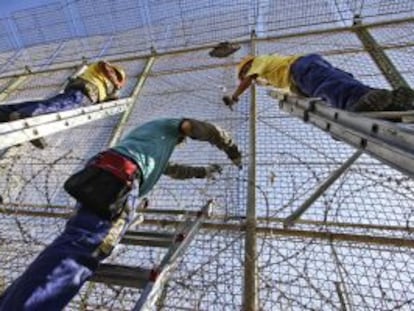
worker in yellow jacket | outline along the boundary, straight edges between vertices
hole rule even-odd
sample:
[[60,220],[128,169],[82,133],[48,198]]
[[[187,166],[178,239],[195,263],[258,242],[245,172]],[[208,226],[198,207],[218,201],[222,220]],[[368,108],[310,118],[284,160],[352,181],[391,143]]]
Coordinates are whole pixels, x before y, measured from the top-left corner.
[[[108,62],[103,61],[90,64],[78,77],[70,80],[62,93],[47,99],[37,101],[0,105],[0,122],[6,122],[55,112],[73,109],[118,98],[118,91],[125,85],[126,77],[123,69]],[[45,148],[46,144],[43,138],[32,140],[32,144],[41,149]]]
[[239,96],[254,82],[262,82],[277,88],[286,90],[295,94],[310,97],[320,97],[329,105],[336,108],[354,112],[369,111],[401,111],[414,109],[414,91],[407,87],[400,87],[394,90],[379,89],[370,87],[357,80],[351,74],[333,66],[318,54],[298,55],[288,55],[272,54],[270,55],[248,56],[241,61],[238,66],[238,77],[241,82],[232,95],[223,97],[223,101],[227,106],[231,107],[239,100]]

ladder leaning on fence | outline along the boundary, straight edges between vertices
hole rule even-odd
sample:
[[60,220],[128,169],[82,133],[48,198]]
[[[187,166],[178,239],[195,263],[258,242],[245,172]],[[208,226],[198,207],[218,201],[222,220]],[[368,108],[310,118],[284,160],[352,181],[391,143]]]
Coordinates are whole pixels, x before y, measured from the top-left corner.
[[0,124],[0,149],[6,148],[26,142],[34,139],[52,134],[104,118],[126,111],[133,102],[133,98],[130,97],[81,108],[43,115]]
[[[112,264],[102,264],[90,281],[122,286],[142,289],[141,295],[136,304],[132,310],[136,311],[141,310],[151,310],[161,295],[165,286],[175,269],[179,259],[183,254],[200,229],[203,220],[209,217],[213,206],[213,201],[209,200],[201,210],[194,214],[187,213],[187,219],[177,229],[175,233],[163,233],[152,231],[127,231],[121,241],[124,244],[151,247],[161,247],[168,248],[166,253],[158,266],[149,268],[135,267]],[[152,213],[149,209],[147,213]]]
[[278,100],[280,108],[286,112],[331,134],[334,138],[338,139],[371,155],[377,159],[395,168],[405,174],[412,177],[414,176],[414,124],[406,124],[384,121],[384,120],[371,117],[369,113],[354,113],[330,107],[320,99],[316,98],[305,98],[287,94],[277,90],[270,90],[269,95]]

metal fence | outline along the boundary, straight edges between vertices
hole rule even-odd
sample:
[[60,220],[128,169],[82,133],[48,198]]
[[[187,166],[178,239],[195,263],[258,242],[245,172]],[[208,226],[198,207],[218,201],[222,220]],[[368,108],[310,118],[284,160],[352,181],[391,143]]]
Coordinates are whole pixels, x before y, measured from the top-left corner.
[[[250,52],[249,34],[254,28],[259,36],[256,42],[257,53],[321,53],[335,65],[354,74],[357,78],[374,87],[390,88],[390,84],[351,27],[355,14],[372,23],[368,30],[408,83],[414,86],[412,1],[314,1],[149,1],[75,1],[67,0],[13,14],[9,19],[0,21],[0,87],[7,90],[7,101],[46,97],[59,91],[66,79],[85,58],[114,57],[116,63],[126,68],[130,83],[122,95],[128,96],[144,68],[152,46],[157,52],[154,64],[122,133],[147,120],[162,117],[192,117],[214,122],[232,132],[243,153],[244,170],[233,168],[223,153],[207,145],[190,140],[174,152],[173,160],[189,164],[219,163],[225,169],[218,180],[174,181],[164,176],[149,196],[150,208],[187,210],[197,208],[213,197],[217,203],[213,219],[197,237],[180,263],[158,306],[158,310],[241,310],[247,295],[257,296],[259,310],[410,310],[414,304],[413,208],[413,180],[367,155],[361,157],[304,213],[293,228],[283,228],[282,221],[307,199],[322,181],[353,154],[353,149],[329,135],[279,110],[276,100],[269,97],[265,89],[258,87],[255,96],[244,95],[233,112],[222,105],[221,97],[236,87],[235,65],[240,58]],[[19,275],[27,265],[62,229],[74,202],[62,189],[63,181],[90,157],[107,146],[119,116],[113,116],[47,137],[50,147],[40,152],[27,144],[10,148],[0,159],[0,192],[5,203],[0,206],[0,291]],[[133,305],[140,291],[116,286],[87,283],[66,310],[129,310]],[[133,265],[152,265],[161,258],[164,251],[121,245],[108,261]],[[254,261],[257,271],[245,271],[246,211],[254,207],[257,217]],[[224,60],[208,58],[208,48],[196,48],[224,39],[244,41],[242,50]],[[249,204],[249,165],[254,157],[256,198]],[[35,72],[13,90],[6,88],[21,74],[26,65]],[[258,285],[256,293],[243,291],[245,274],[253,273]],[[159,217],[154,215],[142,228],[150,230]],[[175,225],[167,216],[162,222],[166,231]],[[257,104],[257,118],[251,118],[251,104]],[[250,153],[252,143],[257,151]],[[255,131],[250,130],[252,119]]]

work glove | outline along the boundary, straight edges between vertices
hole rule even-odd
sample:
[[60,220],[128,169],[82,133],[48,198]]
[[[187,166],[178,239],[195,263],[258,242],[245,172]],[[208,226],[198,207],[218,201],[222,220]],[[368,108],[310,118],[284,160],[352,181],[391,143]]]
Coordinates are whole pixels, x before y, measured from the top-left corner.
[[235,165],[240,169],[242,169],[242,158],[241,153],[238,149],[237,145],[233,144],[231,145],[225,149],[225,151],[228,157],[233,163]]
[[229,109],[233,111],[233,105],[235,105],[236,104],[238,100],[230,96],[225,95],[222,99],[224,103],[228,108],[229,106]]
[[206,167],[205,168],[206,178],[208,179],[215,180],[217,176],[218,174],[219,176],[222,172],[222,168],[217,164],[212,164]]

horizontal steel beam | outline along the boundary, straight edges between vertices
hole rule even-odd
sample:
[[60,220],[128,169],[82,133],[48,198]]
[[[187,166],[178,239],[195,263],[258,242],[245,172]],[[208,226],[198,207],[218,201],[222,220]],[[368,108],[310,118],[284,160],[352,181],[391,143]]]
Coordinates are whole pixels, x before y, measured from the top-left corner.
[[91,278],[90,281],[108,284],[128,287],[135,288],[143,288],[147,283],[150,278],[151,270],[138,267],[133,267],[123,266],[112,264],[101,264]]
[[[388,237],[386,236],[339,233],[311,230],[296,230],[292,229],[267,227],[258,225],[256,230],[258,238],[268,238],[273,236],[296,237],[311,239],[326,240],[331,241],[346,242],[366,245],[367,244],[380,245],[394,247],[414,248],[414,240],[412,239]],[[242,233],[245,232],[245,225],[243,224],[215,223],[205,222],[201,225],[203,229],[212,230],[220,230],[232,232],[238,232]],[[165,220],[159,221],[146,219],[144,223],[154,225],[156,224],[166,226],[177,226],[181,224],[181,221],[171,220]]]
[[[369,235],[342,233],[338,233],[310,230],[293,230],[289,229],[265,226],[259,224],[257,233],[259,237],[263,238],[269,235],[274,235],[321,239],[324,240],[335,240],[348,242],[363,243],[399,247],[414,248],[414,239],[396,238],[377,235]],[[382,230],[386,231],[391,230],[395,232],[413,232],[414,228],[394,226],[388,226],[378,225],[343,223],[310,221],[299,219],[296,223],[315,225],[326,225],[330,227],[338,226],[342,228]],[[66,219],[72,215],[72,213],[59,213],[32,211],[15,211],[0,207],[0,213],[13,216],[14,215],[34,217],[49,217]],[[244,220],[239,220],[242,222],[236,224],[217,222],[203,222],[202,228],[206,230],[220,230],[232,232],[245,232]],[[178,220],[164,219],[145,219],[143,224],[165,226],[180,226],[183,222]],[[276,219],[281,225],[284,219]]]
[[[69,207],[60,205],[44,205],[30,204],[20,205],[31,209],[22,210],[19,204],[5,204],[0,206],[0,214],[15,216],[41,217],[62,218],[69,218],[74,212],[68,211]],[[297,219],[295,223],[297,224],[313,226],[335,228],[361,229],[368,230],[397,231],[410,233],[414,231],[414,226],[413,228],[406,226],[356,223],[348,222],[320,221],[318,220]],[[190,210],[162,209],[154,209],[148,208],[137,210],[138,213],[146,215],[161,215],[166,216],[170,215],[183,216],[193,216],[197,215],[198,211]],[[257,217],[258,224],[262,222],[267,224],[283,225],[285,218],[275,217]],[[244,222],[245,216],[224,217],[219,215],[214,215],[209,218],[218,221],[231,221]],[[165,222],[161,219],[155,220],[147,217],[145,222],[152,221]],[[56,212],[46,211],[40,211],[46,208],[52,208],[57,210]],[[32,209],[40,209],[36,211]],[[58,210],[64,210],[61,212]]]
[[[338,27],[319,30],[304,31],[302,32],[290,34],[265,37],[256,39],[257,42],[265,41],[286,39],[304,36],[341,32],[351,32],[355,30],[355,26],[351,27]],[[40,68],[29,68],[33,74],[55,71],[72,68],[82,64],[83,60],[78,60],[74,61],[66,61],[59,63],[55,63],[46,69]],[[106,56],[107,61],[117,62],[126,61],[143,60],[154,55],[153,51],[149,51],[148,53],[144,53],[140,55],[123,56],[120,54],[115,54]],[[210,43],[208,44],[202,45],[195,47],[189,47],[182,49],[177,49],[160,53],[156,53],[157,56],[165,56],[199,51],[214,47],[217,43]],[[387,26],[410,22],[414,22],[414,18],[404,18],[387,21],[383,21],[365,24],[362,26],[371,28]],[[16,77],[26,73],[26,69],[20,69],[0,76],[0,78]],[[246,43],[250,43],[251,39],[246,37],[246,39],[232,41],[232,42],[241,44]],[[137,53],[129,53],[133,55]]]
[[169,247],[173,242],[175,234],[169,233],[149,232],[143,231],[128,231],[121,240],[121,244],[133,245],[137,245],[151,247]]

